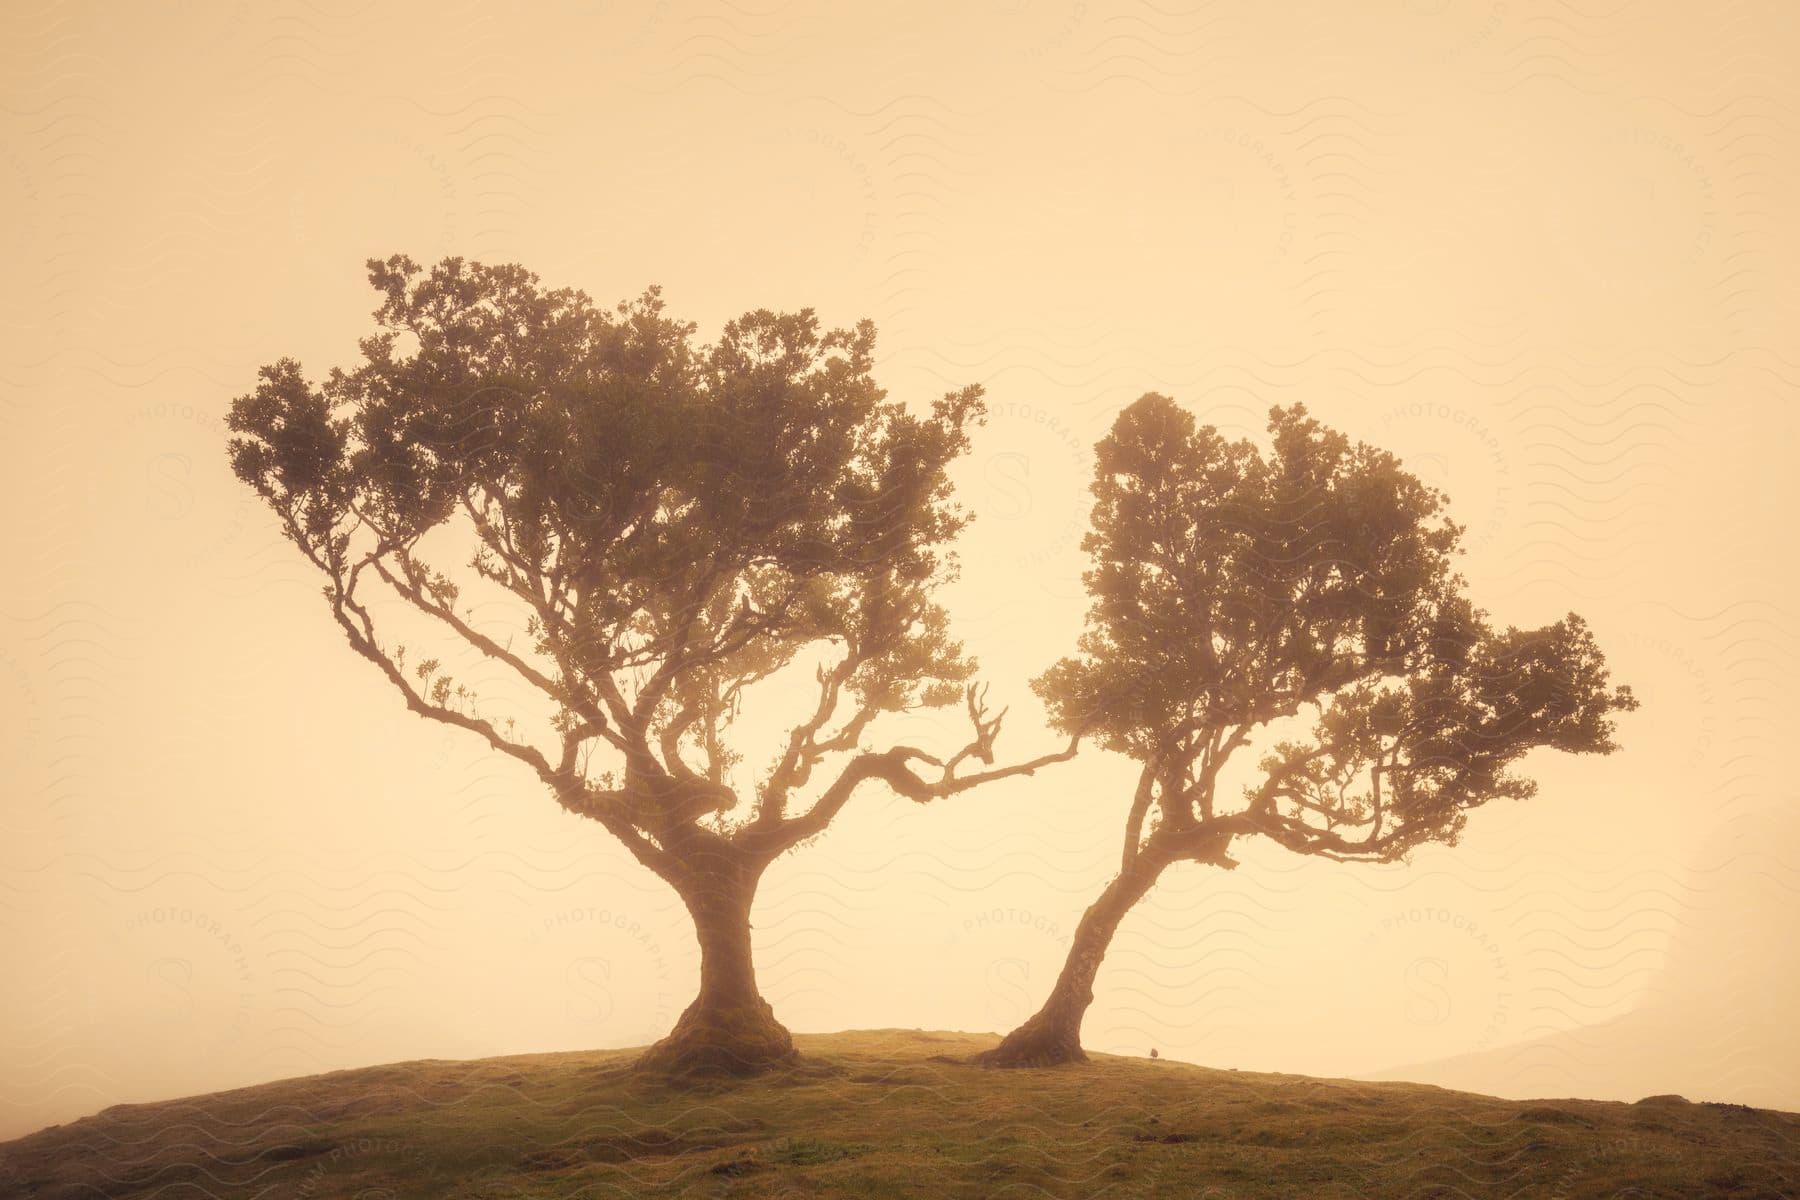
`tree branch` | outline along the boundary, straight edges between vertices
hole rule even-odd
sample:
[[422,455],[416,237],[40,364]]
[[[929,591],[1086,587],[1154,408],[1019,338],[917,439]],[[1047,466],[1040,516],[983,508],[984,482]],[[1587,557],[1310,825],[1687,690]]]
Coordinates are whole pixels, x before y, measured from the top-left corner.
[[1138,855],[1142,838],[1142,828],[1151,805],[1156,777],[1155,763],[1152,759],[1143,765],[1127,819],[1122,858],[1122,871],[1128,871]]
[[821,667],[815,673],[819,691],[819,698],[812,716],[791,730],[783,755],[760,790],[757,821],[761,824],[774,824],[783,817],[788,796],[793,788],[806,785],[814,766],[829,753],[854,748],[862,732],[876,715],[874,708],[863,706],[839,732],[821,743],[816,736],[837,711],[843,686],[863,660],[852,646],[842,659],[828,671]]
[[[920,803],[948,796],[1001,779],[1033,774],[1042,767],[1074,758],[1081,735],[1072,735],[1067,748],[1026,761],[965,776],[955,776],[955,767],[971,755],[991,764],[992,746],[1001,718],[985,718],[985,711],[971,687],[968,708],[976,730],[974,739],[946,762],[913,747],[895,747],[883,752],[863,753],[852,760],[807,812],[799,816],[748,826],[746,840],[760,848],[780,852],[824,830],[861,783],[879,779],[901,795]],[[940,769],[936,778],[920,775],[909,764],[920,761]]]

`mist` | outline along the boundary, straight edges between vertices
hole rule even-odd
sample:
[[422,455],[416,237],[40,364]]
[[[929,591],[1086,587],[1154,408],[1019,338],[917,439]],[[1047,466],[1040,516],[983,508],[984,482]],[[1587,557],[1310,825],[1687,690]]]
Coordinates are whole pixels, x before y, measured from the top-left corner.
[[[1011,759],[1059,748],[1028,681],[1075,647],[1095,444],[1124,404],[1158,390],[1230,436],[1259,436],[1269,406],[1302,400],[1320,421],[1397,454],[1466,524],[1468,591],[1502,628],[1582,614],[1639,700],[1609,758],[1532,757],[1538,796],[1476,811],[1460,841],[1388,867],[1336,864],[1246,844],[1235,870],[1178,865],[1123,924],[1083,1030],[1090,1049],[1265,1071],[1416,1080],[1512,1097],[1662,1093],[1800,1110],[1800,1043],[1782,1001],[1800,980],[1789,922],[1800,879],[1783,684],[1795,671],[1795,290],[1793,81],[1762,66],[1799,34],[1792,12],[1721,21],[1676,6],[1546,19],[1471,0],[1320,10],[1298,23],[1244,4],[1198,11],[1033,0],[869,14],[826,5],[556,5],[544,10],[62,6],[4,16],[8,103],[0,115],[0,393],[9,568],[0,584],[0,757],[8,784],[0,845],[0,1138],[107,1107],[379,1062],[653,1043],[693,996],[699,953],[681,900],[595,825],[560,810],[530,773],[467,734],[411,716],[328,620],[314,576],[227,462],[225,415],[262,364],[291,353],[316,375],[353,358],[375,303],[362,263],[392,254],[520,263],[607,306],[655,284],[705,340],[744,310],[814,308],[828,328],[874,319],[881,384],[912,405],[979,381],[990,411],[955,479],[973,521],[944,602],[1006,719],[999,747]],[[829,830],[770,869],[752,916],[761,991],[795,1032],[894,1027],[1003,1032],[1031,1014],[1060,967],[1074,923],[1116,866],[1134,764],[1091,748],[1067,765],[923,805],[868,787]],[[807,670],[764,682],[739,737],[752,780],[813,694]],[[957,709],[891,718],[886,735],[949,753],[965,737]]]

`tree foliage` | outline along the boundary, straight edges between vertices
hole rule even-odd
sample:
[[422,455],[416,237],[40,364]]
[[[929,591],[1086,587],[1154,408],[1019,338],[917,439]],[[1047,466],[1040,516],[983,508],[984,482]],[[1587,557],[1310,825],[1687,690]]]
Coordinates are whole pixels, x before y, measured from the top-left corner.
[[[950,392],[919,413],[889,399],[873,380],[874,326],[823,330],[813,313],[747,312],[710,344],[696,344],[694,326],[669,317],[657,288],[605,312],[575,289],[545,289],[526,269],[446,260],[429,270],[401,256],[367,264],[381,302],[357,364],[311,383],[294,360],[277,361],[231,409],[233,469],[271,506],[287,535],[323,575],[329,609],[354,649],[377,666],[415,712],[470,730],[534,770],[570,809],[599,820],[659,874],[681,878],[689,848],[727,842],[763,859],[821,830],[859,781],[878,778],[922,801],[1073,753],[966,776],[955,772],[970,757],[990,763],[997,726],[969,681],[975,668],[932,595],[957,570],[950,544],[969,518],[952,500],[947,471],[984,415],[978,386]],[[498,663],[543,700],[541,719],[494,711],[433,658],[407,666],[405,649],[382,629],[375,594],[410,605],[445,634]],[[787,667],[816,660],[817,701],[767,761],[751,796],[732,788],[729,732],[747,689]],[[966,701],[976,732],[964,751],[944,759],[910,747],[867,750],[860,741],[880,714]],[[504,598],[518,612],[521,640],[500,639],[470,617],[472,589]],[[840,751],[853,757],[808,811],[790,812],[790,801],[821,761]]]
[[[1224,847],[1238,834],[1261,833],[1297,851],[1344,859],[1391,860],[1428,841],[1454,842],[1470,810],[1493,799],[1529,797],[1536,785],[1516,772],[1521,757],[1539,746],[1580,754],[1615,750],[1611,714],[1637,707],[1628,687],[1610,688],[1604,660],[1587,625],[1574,613],[1542,629],[1497,631],[1463,593],[1466,580],[1452,569],[1462,529],[1447,517],[1446,498],[1405,471],[1394,456],[1319,425],[1300,404],[1270,411],[1266,453],[1248,440],[1229,440],[1160,394],[1148,394],[1125,409],[1098,448],[1087,583],[1092,603],[1077,655],[1061,661],[1034,682],[1059,729],[1082,732],[1142,765],[1123,857],[1129,867],[1148,833],[1169,854],[1224,860]],[[1257,781],[1235,799],[1217,794],[1224,764],[1262,729],[1304,712],[1314,718],[1310,737],[1278,741],[1262,758]]]

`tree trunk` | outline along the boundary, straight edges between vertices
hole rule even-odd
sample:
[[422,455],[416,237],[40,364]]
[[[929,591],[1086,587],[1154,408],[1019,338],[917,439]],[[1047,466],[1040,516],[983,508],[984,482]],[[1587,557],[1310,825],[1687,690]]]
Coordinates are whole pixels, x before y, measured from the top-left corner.
[[750,913],[757,884],[767,863],[717,851],[697,860],[689,871],[671,881],[692,915],[701,954],[700,991],[665,1038],[655,1044],[637,1061],[638,1069],[676,1076],[753,1074],[797,1058],[790,1036],[757,989],[751,943]]
[[1038,1067],[1088,1061],[1080,1042],[1081,1023],[1094,998],[1093,985],[1104,956],[1122,919],[1149,891],[1171,859],[1152,854],[1146,846],[1127,870],[1116,876],[1084,914],[1075,931],[1065,964],[1047,1000],[1040,1010],[1004,1038],[998,1047],[975,1056],[973,1061],[986,1067]]

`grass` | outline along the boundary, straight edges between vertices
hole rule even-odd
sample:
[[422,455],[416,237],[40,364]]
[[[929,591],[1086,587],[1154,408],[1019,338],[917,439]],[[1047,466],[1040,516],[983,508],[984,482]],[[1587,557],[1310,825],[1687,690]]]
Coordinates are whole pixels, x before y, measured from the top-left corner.
[[804,1062],[760,1079],[679,1091],[626,1073],[633,1051],[588,1052],[455,1062],[433,1060],[347,1071],[172,1102],[122,1106],[0,1146],[0,1197],[66,1198],[351,1197],[543,1200],[554,1197],[1209,1197],[1718,1197],[1746,1200],[1800,1195],[1800,1116],[1663,1097],[1632,1104],[1573,1100],[1513,1102],[1412,1084],[1350,1082],[1216,1070],[1172,1062],[1099,1056],[1087,1067],[991,1072],[954,1061],[994,1043],[992,1036],[891,1030],[796,1037]]

